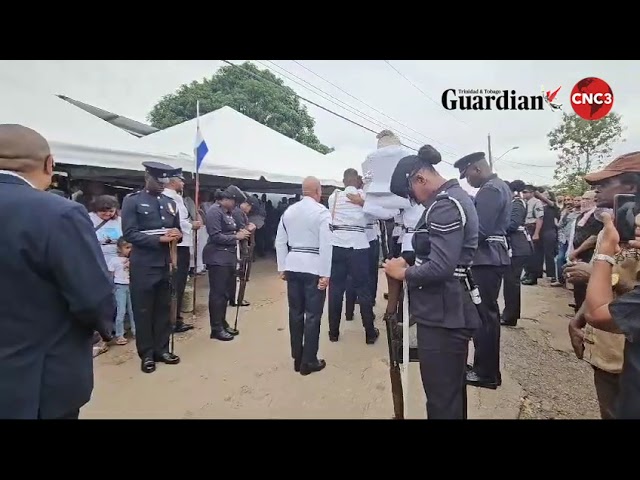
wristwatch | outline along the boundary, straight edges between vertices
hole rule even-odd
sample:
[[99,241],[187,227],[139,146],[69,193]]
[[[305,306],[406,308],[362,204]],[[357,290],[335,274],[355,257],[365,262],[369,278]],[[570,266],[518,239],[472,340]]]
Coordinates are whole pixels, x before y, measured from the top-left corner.
[[616,266],[616,262],[614,258],[608,255],[602,254],[597,254],[593,256],[594,261],[603,261],[608,263],[612,266]]

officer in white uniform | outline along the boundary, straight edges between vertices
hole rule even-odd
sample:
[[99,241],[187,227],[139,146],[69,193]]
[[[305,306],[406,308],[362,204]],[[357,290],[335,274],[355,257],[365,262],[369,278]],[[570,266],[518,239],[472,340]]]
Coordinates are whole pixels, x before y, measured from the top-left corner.
[[275,241],[278,269],[282,278],[287,281],[287,287],[289,310],[289,324],[291,343],[291,354],[294,361],[294,370],[304,375],[322,370],[326,365],[326,361],[317,358],[321,320],[332,264],[332,235],[330,229],[330,213],[320,202],[322,193],[320,181],[313,177],[307,177],[302,184],[303,199],[288,208],[281,217]]
[[366,344],[374,344],[379,336],[379,330],[374,327],[373,299],[371,293],[369,278],[369,242],[365,233],[367,222],[363,208],[350,200],[347,195],[358,196],[359,175],[355,169],[347,169],[344,173],[343,182],[346,187],[344,191],[336,189],[328,199],[328,205],[331,216],[333,253],[332,258],[332,266],[329,290],[329,337],[332,342],[338,341],[343,299],[347,285],[347,278],[351,276],[354,290],[358,299],[365,333]]

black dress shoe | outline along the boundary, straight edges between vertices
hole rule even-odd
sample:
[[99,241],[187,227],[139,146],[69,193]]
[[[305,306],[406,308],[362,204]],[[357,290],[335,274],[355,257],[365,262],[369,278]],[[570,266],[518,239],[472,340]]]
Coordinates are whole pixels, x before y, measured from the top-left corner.
[[145,373],[152,373],[156,370],[156,366],[154,360],[151,358],[144,358],[146,359],[142,359],[141,366],[141,371]]
[[228,325],[224,327],[225,332],[233,336],[237,336],[239,334],[239,330],[233,328]]
[[500,322],[501,325],[503,326],[516,327],[517,325],[517,321],[513,322],[507,321],[501,319]]
[[521,284],[527,286],[533,286],[537,285],[537,280],[529,279],[525,279],[521,281]]
[[315,362],[311,363],[305,363],[301,364],[300,369],[300,374],[305,376],[315,372],[318,372],[322,370],[326,367],[326,363],[324,359],[320,359]]
[[222,341],[230,341],[234,339],[234,336],[233,336],[224,330],[218,330],[220,331],[211,332],[210,337],[210,339],[216,339]]
[[329,338],[331,342],[337,342],[339,339],[339,333],[334,334],[330,332],[329,333]]
[[466,383],[469,385],[481,388],[493,389],[493,390],[497,389],[499,385],[497,381],[493,379],[480,377],[475,371],[472,370],[467,372],[466,379]]
[[176,365],[176,364],[180,363],[180,357],[174,354],[167,352],[165,352],[155,358],[156,362],[161,362],[170,365]]
[[174,332],[177,333],[182,333],[190,330],[194,328],[195,327],[191,324],[187,324],[182,322],[178,322],[174,327]]
[[[244,301],[240,304],[241,307],[245,307],[250,305],[250,302]],[[237,303],[232,301],[230,301],[229,304],[232,307],[237,307]]]
[[380,332],[378,328],[374,328],[372,332],[370,334],[366,334],[366,344],[375,344],[375,343],[379,337]]
[[300,372],[301,366],[301,359],[294,359],[294,371],[296,372]]

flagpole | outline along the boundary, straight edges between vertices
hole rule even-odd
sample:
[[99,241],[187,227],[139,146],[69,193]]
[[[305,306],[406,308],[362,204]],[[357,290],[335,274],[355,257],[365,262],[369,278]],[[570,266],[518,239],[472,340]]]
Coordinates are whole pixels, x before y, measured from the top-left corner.
[[[193,292],[192,299],[193,297],[192,318],[195,319],[196,315],[196,300],[198,268],[198,236],[199,230],[196,230],[194,237],[194,265],[193,288]],[[199,209],[199,174],[197,154],[196,149],[194,149],[195,184],[195,199],[194,199],[196,210],[196,220],[197,220]],[[196,109],[197,131],[199,128],[199,100],[196,103]],[[202,224],[200,228],[204,228]]]

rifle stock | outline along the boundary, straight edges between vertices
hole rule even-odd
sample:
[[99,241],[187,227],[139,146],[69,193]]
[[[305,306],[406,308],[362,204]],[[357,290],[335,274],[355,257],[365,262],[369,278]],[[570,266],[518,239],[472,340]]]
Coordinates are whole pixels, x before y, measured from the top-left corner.
[[[169,267],[170,296],[170,322],[173,328],[177,321],[177,294],[176,285],[177,263],[177,249],[178,241],[174,240],[169,243],[170,260]],[[174,354],[174,333],[172,327],[171,333],[170,352]]]

